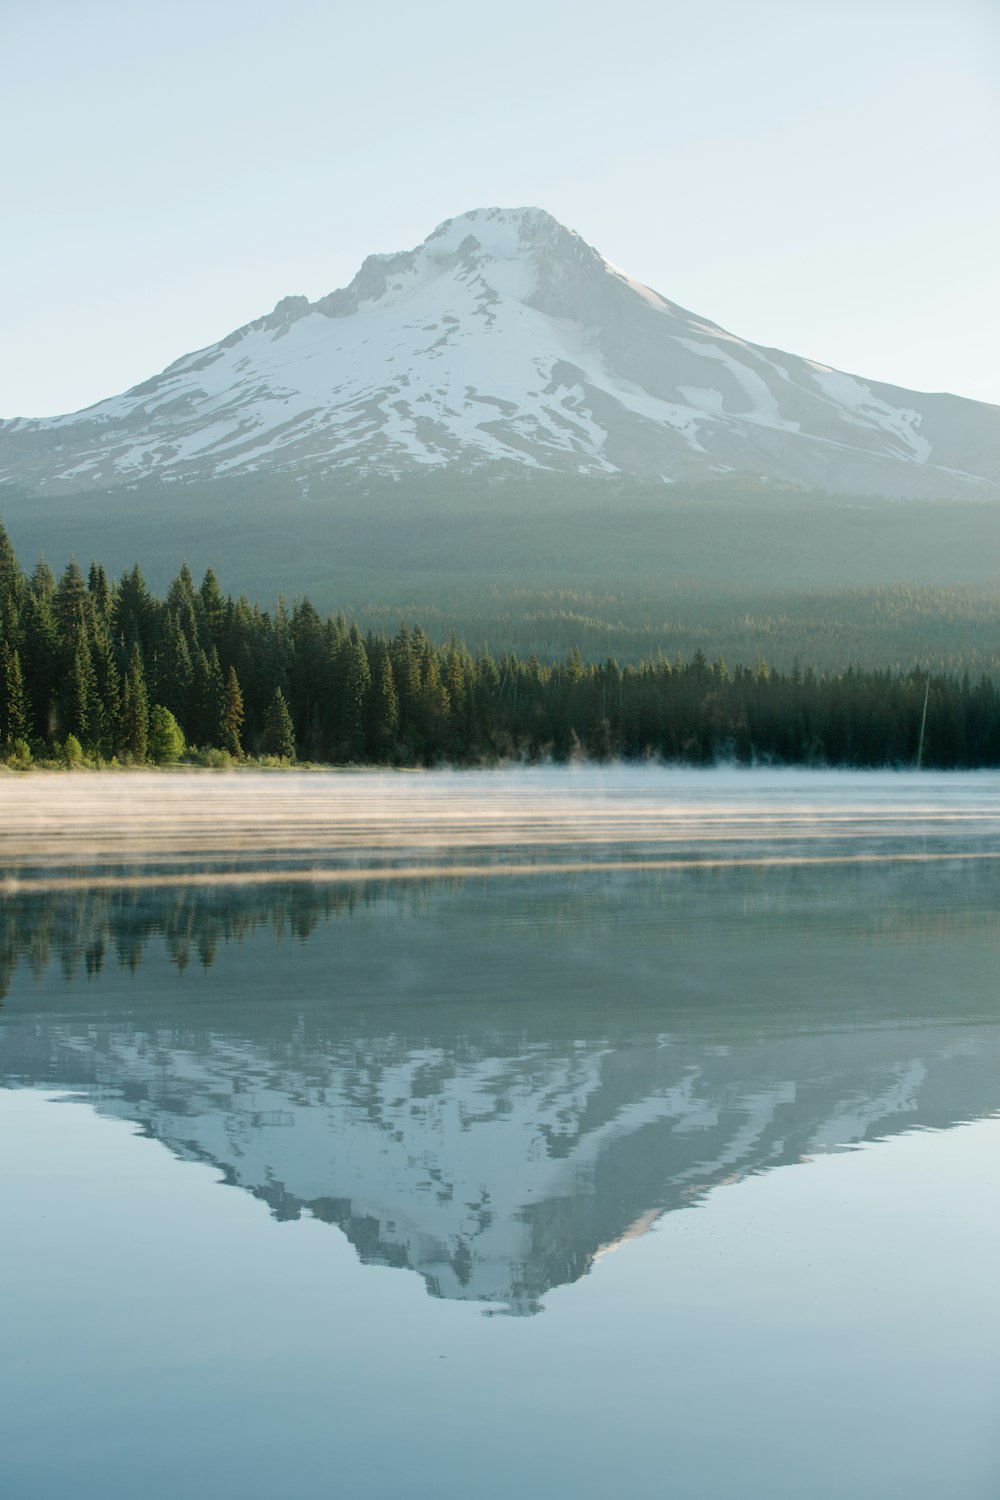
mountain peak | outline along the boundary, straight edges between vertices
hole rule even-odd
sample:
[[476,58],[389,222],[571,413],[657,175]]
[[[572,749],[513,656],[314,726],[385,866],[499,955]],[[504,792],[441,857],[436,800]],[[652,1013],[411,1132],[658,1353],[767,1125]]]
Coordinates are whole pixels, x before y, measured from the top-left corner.
[[579,238],[545,210],[535,207],[506,208],[484,207],[468,211],[458,216],[444,220],[424,241],[425,246],[454,249],[470,236],[477,240],[485,252],[500,258],[509,258],[548,240],[555,240],[561,237]]
[[535,207],[510,208],[491,207],[475,209],[441,223],[419,248],[439,262],[450,255],[462,255],[470,266],[521,261],[540,267],[560,262],[578,269],[605,270],[608,264],[577,232],[568,228],[545,210]]
[[431,280],[452,276],[474,280],[489,268],[481,290],[488,299],[504,297],[527,303],[536,294],[554,265],[560,263],[603,270],[606,262],[575,233],[561,225],[550,213],[535,207],[510,208],[483,207],[444,221],[414,250],[368,255],[351,284],[318,300],[314,309],[328,317],[351,316],[365,307],[389,306],[408,301]]

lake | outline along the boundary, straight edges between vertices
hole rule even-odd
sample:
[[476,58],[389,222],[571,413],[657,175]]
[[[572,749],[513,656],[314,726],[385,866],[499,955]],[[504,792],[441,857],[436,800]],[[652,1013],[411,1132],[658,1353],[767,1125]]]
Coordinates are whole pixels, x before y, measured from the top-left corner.
[[687,1500],[997,1500],[1000,1478],[1000,776],[591,769],[481,773],[42,774],[0,780],[0,1495],[16,1500],[165,1500],[183,1494],[290,1500],[313,1495],[455,1497],[668,1495]]

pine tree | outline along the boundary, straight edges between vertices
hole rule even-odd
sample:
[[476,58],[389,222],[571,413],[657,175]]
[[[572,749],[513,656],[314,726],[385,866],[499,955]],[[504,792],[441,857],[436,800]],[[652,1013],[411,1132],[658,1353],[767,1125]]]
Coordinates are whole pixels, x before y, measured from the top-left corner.
[[244,724],[244,710],[242,694],[237,676],[234,668],[230,667],[225,693],[220,730],[221,746],[237,758],[242,756],[241,732]]
[[226,658],[236,669],[247,700],[250,695],[250,679],[254,672],[253,664],[255,653],[259,648],[260,612],[252,608],[246,595],[242,593],[236,601],[228,600],[224,633]]
[[475,734],[473,748],[479,753],[492,745],[495,722],[495,710],[500,697],[501,675],[487,643],[475,659],[475,685],[473,694]]
[[77,635],[89,619],[91,607],[91,598],[82,572],[75,560],[71,560],[67,565],[53,594],[53,610],[60,638],[64,645],[75,650]]
[[453,720],[464,716],[466,695],[466,681],[471,664],[465,651],[460,646],[453,634],[448,644],[445,666],[444,683]]
[[397,697],[399,730],[402,737],[407,738],[418,710],[421,686],[420,665],[410,634],[405,625],[401,625],[392,643],[390,650]]
[[91,562],[87,585],[94,617],[100,626],[104,627],[110,622],[112,603],[112,593],[104,567]]
[[270,622],[270,629],[268,633],[268,658],[267,667],[275,685],[281,687],[283,694],[287,695],[292,654],[290,623],[284,597],[279,595],[273,618]]
[[198,596],[205,628],[203,644],[207,654],[212,646],[218,644],[225,610],[225,603],[214,571],[209,567],[205,572]]
[[113,633],[115,641],[124,653],[128,654],[136,642],[144,651],[149,645],[148,637],[152,611],[152,605],[139,564],[137,563],[125,574],[114,592],[112,611]]
[[216,745],[220,742],[225,692],[225,687],[217,651],[213,645],[210,655],[199,649],[194,660],[189,711],[184,726],[193,742],[201,746]]
[[13,617],[20,611],[20,598],[23,594],[24,580],[13,549],[4,527],[0,523],[0,629],[5,630],[9,637],[12,632]]
[[8,586],[16,576],[20,574],[20,569],[13,546],[10,541],[7,531],[0,521],[0,591]]
[[370,643],[369,650],[371,689],[369,701],[368,740],[367,747],[368,753],[374,760],[385,760],[391,753],[395,740],[398,718],[398,706],[389,650],[383,637]]
[[0,647],[0,747],[9,748],[18,740],[26,740],[28,736],[28,711],[19,653],[6,640]]
[[183,605],[189,605],[194,608],[195,592],[192,574],[186,560],[182,565],[178,574],[169,587],[165,602],[168,608],[175,613],[179,613]]
[[267,752],[283,760],[295,761],[295,744],[292,720],[282,691],[277,687],[269,709],[264,734],[264,747]]
[[428,752],[441,751],[446,743],[449,710],[450,706],[447,691],[442,681],[437,653],[431,648],[426,654],[423,668],[419,708],[419,724]]
[[56,580],[52,569],[42,553],[39,558],[32,575],[31,582],[31,589],[36,598],[51,599],[56,587]]
[[191,719],[193,670],[188,641],[182,628],[178,615],[171,610],[168,614],[156,690],[158,700],[185,726],[190,734],[194,735],[194,725]]
[[65,733],[74,735],[84,749],[94,748],[99,735],[98,708],[95,676],[86,626],[81,625],[77,630],[75,647],[67,676],[64,681],[62,727]]
[[289,675],[289,705],[298,740],[312,754],[317,753],[321,718],[320,701],[323,691],[326,662],[326,641],[322,620],[306,596],[293,610],[290,628],[292,654]]
[[109,635],[103,630],[97,633],[92,644],[92,652],[97,710],[96,715],[96,743],[102,755],[110,758],[119,741],[122,691],[120,677]]
[[367,654],[355,624],[340,649],[337,675],[340,683],[340,697],[337,706],[337,740],[336,753],[342,760],[355,761],[363,756],[366,737],[371,677]]
[[35,732],[40,738],[50,739],[59,731],[56,703],[62,668],[60,660],[61,653],[49,595],[32,589],[25,602],[24,621],[25,652],[22,667],[31,708],[31,718]]
[[132,647],[124,685],[121,731],[123,749],[134,759],[140,762],[146,760],[149,728],[149,710],[147,690],[141,654],[137,642]]

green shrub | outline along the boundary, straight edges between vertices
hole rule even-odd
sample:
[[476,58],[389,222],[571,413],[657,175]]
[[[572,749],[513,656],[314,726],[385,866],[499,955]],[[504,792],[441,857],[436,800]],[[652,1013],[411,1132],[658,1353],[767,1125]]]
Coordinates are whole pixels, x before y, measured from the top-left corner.
[[5,758],[8,765],[15,769],[26,769],[32,764],[32,753],[29,745],[25,739],[18,737],[8,743],[5,749]]
[[75,735],[69,733],[61,749],[61,757],[64,765],[68,768],[80,767],[84,761],[84,754],[81,744]]
[[154,705],[150,713],[147,746],[147,755],[157,765],[177,762],[185,752],[185,740],[183,732],[172,712],[160,705]]
[[197,766],[213,769],[225,769],[232,768],[237,762],[231,753],[227,750],[211,746],[203,748],[193,747],[190,752],[190,758]]

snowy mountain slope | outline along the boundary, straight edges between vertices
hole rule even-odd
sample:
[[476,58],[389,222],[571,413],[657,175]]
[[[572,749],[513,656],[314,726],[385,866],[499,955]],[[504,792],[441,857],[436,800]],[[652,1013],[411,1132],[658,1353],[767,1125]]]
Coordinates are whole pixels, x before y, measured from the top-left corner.
[[397,473],[436,464],[479,469],[502,461],[543,469],[702,481],[734,474],[829,490],[921,497],[1000,494],[1000,408],[945,395],[923,395],[875,383],[739,339],[634,281],[541,209],[483,209],[446,221],[414,251],[368,257],[350,286],[310,304],[305,297],[285,297],[272,312],[120,396],[70,416],[0,423],[0,478],[50,492],[104,486],[148,475],[194,479],[270,470],[297,476],[306,487],[342,470]]

